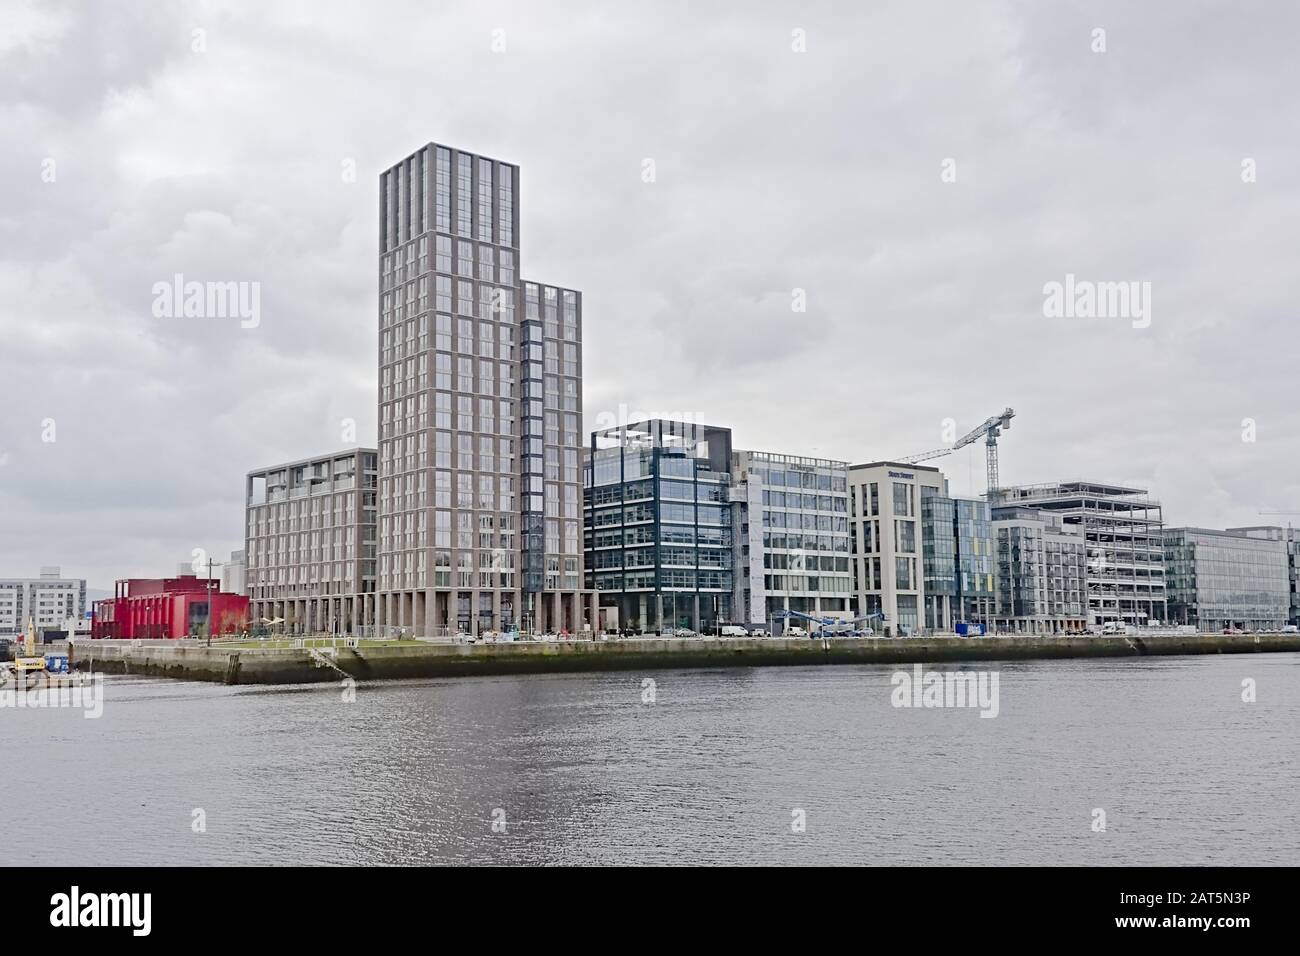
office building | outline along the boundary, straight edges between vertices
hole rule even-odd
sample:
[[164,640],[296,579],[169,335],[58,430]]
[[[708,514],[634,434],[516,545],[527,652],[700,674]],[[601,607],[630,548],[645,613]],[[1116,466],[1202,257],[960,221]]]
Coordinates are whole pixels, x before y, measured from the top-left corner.
[[1080,527],[1064,525],[1057,513],[1025,507],[995,507],[992,514],[996,556],[996,606],[993,628],[1000,633],[1048,634],[1071,634],[1084,632],[1088,624],[1087,595],[1087,551]]
[[1289,607],[1287,624],[1300,626],[1300,533],[1289,525],[1285,528],[1278,526],[1250,526],[1226,530],[1242,533],[1249,537],[1260,538],[1284,542],[1288,560],[1289,584]]
[[948,483],[937,467],[891,462],[874,462],[849,467],[849,495],[853,591],[858,615],[884,614],[883,620],[869,625],[892,636],[908,636],[918,633],[924,622],[925,591],[920,510],[924,489],[946,496]]
[[1100,482],[1072,481],[1000,488],[994,506],[1034,508],[1054,513],[1066,527],[1079,529],[1086,545],[1088,565],[1087,584],[1089,625],[1097,625],[1112,621],[1138,626],[1167,621],[1167,614],[1162,513],[1160,503],[1150,497],[1145,489]]
[[852,579],[848,517],[848,462],[737,449],[732,456],[733,539],[735,547],[734,595],[735,623],[781,635],[792,625],[808,630],[807,621],[772,615],[776,611],[792,610],[820,618],[851,619]]
[[0,637],[24,634],[30,617],[38,631],[50,629],[63,629],[69,621],[80,623],[87,612],[85,579],[62,578],[60,568],[56,566],[40,567],[39,577],[0,579]]
[[369,448],[355,448],[253,471],[246,476],[246,513],[243,575],[248,593],[252,623],[273,622],[288,633],[355,633],[375,621],[376,571],[377,451]]
[[1164,531],[1170,619],[1175,623],[1193,625],[1202,631],[1221,631],[1229,627],[1245,630],[1280,630],[1290,615],[1290,574],[1287,543],[1279,538],[1255,537],[1240,531],[1225,531],[1197,528],[1171,528]]
[[921,485],[921,520],[924,626],[930,632],[952,632],[961,624],[978,624],[992,631],[995,599],[995,563],[990,508],[986,500],[950,497],[931,486]]
[[589,585],[598,597],[606,624],[648,632],[685,628],[703,633],[734,619],[733,515],[729,500],[732,458],[731,429],[658,419],[593,432],[585,479],[585,539]]
[[518,166],[431,142],[381,175],[379,274],[379,535],[377,623],[428,635],[513,628],[575,633],[594,621],[595,598],[582,588],[582,295],[574,289],[521,279]]

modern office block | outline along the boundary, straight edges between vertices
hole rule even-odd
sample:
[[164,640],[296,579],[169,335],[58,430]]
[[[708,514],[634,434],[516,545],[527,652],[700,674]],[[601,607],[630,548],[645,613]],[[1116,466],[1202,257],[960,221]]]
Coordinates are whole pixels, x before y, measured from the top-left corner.
[[1198,528],[1168,528],[1164,533],[1170,617],[1175,623],[1195,625],[1201,631],[1218,631],[1228,628],[1255,630],[1278,630],[1289,620],[1291,588],[1287,541],[1251,536],[1241,531],[1226,531]]
[[924,624],[925,579],[922,558],[921,500],[925,488],[946,496],[948,483],[939,470],[929,466],[884,461],[851,466],[849,472],[850,516],[854,598],[858,615],[884,614],[884,621],[871,626],[895,637],[916,634]]
[[373,449],[355,448],[258,470],[246,476],[245,579],[252,626],[268,620],[290,633],[354,633],[375,623],[376,565],[377,452]]
[[924,625],[929,632],[952,632],[959,623],[981,624],[992,631],[995,600],[995,560],[990,507],[986,500],[950,497],[929,486],[921,486],[921,525],[924,597]]
[[848,462],[738,449],[732,457],[733,540],[735,544],[735,621],[751,629],[762,628],[773,634],[783,634],[791,625],[807,629],[807,622],[772,615],[777,610],[792,610],[823,618],[850,619],[852,594],[851,547],[848,519]]
[[734,620],[732,512],[728,498],[731,481],[731,434],[730,429],[664,420],[651,420],[592,433],[585,494],[588,578],[609,624],[652,633],[677,628],[705,631]]
[[1287,624],[1300,626],[1300,532],[1289,525],[1285,527],[1277,526],[1251,526],[1226,529],[1231,532],[1237,532],[1253,537],[1284,542],[1287,554],[1289,575],[1289,607]]

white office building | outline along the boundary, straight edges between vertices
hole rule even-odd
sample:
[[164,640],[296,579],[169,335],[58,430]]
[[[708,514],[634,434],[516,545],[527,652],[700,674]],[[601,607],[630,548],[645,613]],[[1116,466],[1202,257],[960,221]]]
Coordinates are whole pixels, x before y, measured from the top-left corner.
[[870,624],[876,631],[893,636],[911,636],[922,628],[926,594],[922,543],[921,508],[922,490],[928,488],[940,495],[947,495],[947,481],[937,467],[884,461],[851,466],[849,473],[849,496],[853,590],[858,615],[884,614],[883,621]]

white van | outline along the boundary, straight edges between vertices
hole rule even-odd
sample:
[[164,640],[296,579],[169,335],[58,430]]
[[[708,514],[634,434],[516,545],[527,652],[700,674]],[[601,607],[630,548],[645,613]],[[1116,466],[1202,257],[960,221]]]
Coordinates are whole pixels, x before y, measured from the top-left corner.
[[719,632],[721,637],[748,637],[748,632],[743,626],[737,625],[723,625]]

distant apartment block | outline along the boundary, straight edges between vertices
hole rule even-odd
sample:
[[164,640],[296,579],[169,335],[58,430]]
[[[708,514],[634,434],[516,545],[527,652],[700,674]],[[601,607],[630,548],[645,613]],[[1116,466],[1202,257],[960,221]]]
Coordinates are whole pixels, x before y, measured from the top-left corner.
[[523,279],[519,237],[519,168],[514,165],[431,142],[380,176],[379,317],[379,540],[376,622],[425,634],[523,628],[574,634],[595,621],[595,598],[583,590],[582,505],[582,296],[577,290]]
[[999,633],[1066,634],[1085,632],[1088,624],[1087,589],[1087,549],[1080,527],[1064,525],[1059,514],[1032,508],[1013,506],[995,508],[991,515],[996,544],[996,605],[994,624]]
[[1291,579],[1287,543],[1279,538],[1255,537],[1241,531],[1226,531],[1198,528],[1171,528],[1164,531],[1170,619],[1176,623],[1196,625],[1201,631],[1218,631],[1228,628],[1256,630],[1279,630],[1290,617]]
[[807,629],[805,621],[772,616],[777,610],[791,610],[815,616],[846,620],[852,617],[851,544],[848,513],[848,462],[738,449],[731,454],[734,562],[734,622],[780,635],[791,625]]
[[86,583],[84,579],[63,578],[59,566],[41,567],[38,578],[0,578],[0,636],[23,634],[30,618],[38,630],[63,628],[69,619],[80,622],[86,613]]
[[1101,482],[1073,481],[1000,488],[995,505],[1036,508],[1056,514],[1064,526],[1078,529],[1084,538],[1088,564],[1087,581],[1088,623],[1095,625],[1113,621],[1139,626],[1168,620],[1165,572],[1165,556],[1161,505],[1143,489]]
[[853,591],[858,615],[885,614],[884,621],[869,625],[895,637],[913,635],[924,625],[925,590],[921,509],[923,491],[947,495],[947,482],[937,467],[889,462],[874,462],[849,467],[849,487]]
[[376,560],[377,450],[353,448],[326,455],[256,470],[246,476],[245,574],[252,624],[276,620],[290,633],[349,633],[375,622],[376,606],[375,565]]

